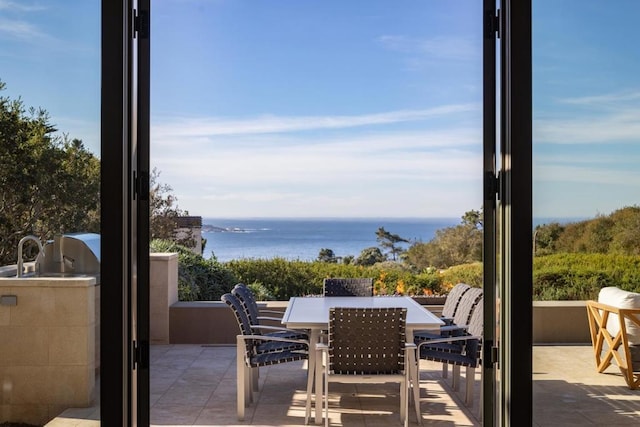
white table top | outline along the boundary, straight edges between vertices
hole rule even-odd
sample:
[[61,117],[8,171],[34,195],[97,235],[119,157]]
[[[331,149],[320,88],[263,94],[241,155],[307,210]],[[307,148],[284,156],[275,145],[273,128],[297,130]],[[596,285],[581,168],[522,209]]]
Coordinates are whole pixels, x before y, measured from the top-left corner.
[[295,297],[291,298],[281,322],[289,328],[300,329],[327,329],[329,321],[329,309],[333,307],[380,308],[400,307],[407,308],[406,328],[415,330],[437,328],[443,324],[442,320],[416,302],[411,297],[397,296],[351,297]]

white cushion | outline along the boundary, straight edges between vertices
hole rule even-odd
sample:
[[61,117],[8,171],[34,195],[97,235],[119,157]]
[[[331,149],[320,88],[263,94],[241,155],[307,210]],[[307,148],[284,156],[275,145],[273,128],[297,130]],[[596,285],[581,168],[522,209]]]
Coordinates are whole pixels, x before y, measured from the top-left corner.
[[[629,309],[640,309],[640,293],[629,292],[615,287],[605,287],[600,290],[598,298],[598,302],[618,308]],[[636,345],[640,344],[640,327],[628,320],[625,320],[629,345]],[[620,322],[617,315],[609,315],[606,328],[613,337],[620,331]]]

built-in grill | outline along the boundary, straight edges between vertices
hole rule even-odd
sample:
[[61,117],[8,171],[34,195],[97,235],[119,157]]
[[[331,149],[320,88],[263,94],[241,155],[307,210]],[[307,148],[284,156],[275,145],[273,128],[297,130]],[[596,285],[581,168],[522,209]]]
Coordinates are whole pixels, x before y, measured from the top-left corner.
[[100,235],[93,233],[75,233],[56,236],[53,241],[48,241],[44,247],[44,258],[40,257],[36,260],[35,271],[42,275],[68,275],[77,274],[100,275]]

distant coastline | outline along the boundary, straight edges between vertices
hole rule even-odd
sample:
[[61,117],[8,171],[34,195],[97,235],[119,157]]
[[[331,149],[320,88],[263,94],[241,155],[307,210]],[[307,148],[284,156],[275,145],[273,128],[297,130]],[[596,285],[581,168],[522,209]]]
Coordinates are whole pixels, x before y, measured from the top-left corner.
[[461,218],[268,218],[241,218],[237,219],[221,218],[203,218],[202,234],[207,241],[204,253],[204,257],[210,257],[212,252],[218,260],[223,262],[242,258],[264,259],[280,257],[285,259],[311,261],[316,260],[321,249],[332,249],[338,258],[350,255],[357,257],[364,248],[378,246],[375,231],[382,226],[388,231],[414,242],[431,240],[435,235],[436,230],[459,224]]

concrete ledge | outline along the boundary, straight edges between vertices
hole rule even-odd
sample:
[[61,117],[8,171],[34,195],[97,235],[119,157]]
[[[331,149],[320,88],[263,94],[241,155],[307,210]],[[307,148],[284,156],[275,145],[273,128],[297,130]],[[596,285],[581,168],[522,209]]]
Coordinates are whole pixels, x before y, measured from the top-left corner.
[[534,344],[590,344],[591,342],[585,301],[537,301],[533,303],[533,340]]
[[[214,344],[235,345],[235,337],[239,332],[236,321],[230,309],[224,303],[216,301],[206,302],[180,302],[173,304],[170,308],[170,343],[175,344]],[[543,301],[533,303],[533,338],[534,344],[586,344],[590,343],[589,329],[585,301]],[[284,311],[287,305],[287,301],[270,301],[259,304],[261,308]],[[424,306],[435,314],[439,314],[442,306]]]

